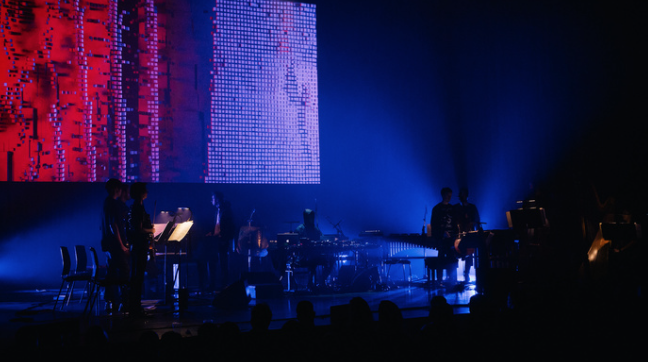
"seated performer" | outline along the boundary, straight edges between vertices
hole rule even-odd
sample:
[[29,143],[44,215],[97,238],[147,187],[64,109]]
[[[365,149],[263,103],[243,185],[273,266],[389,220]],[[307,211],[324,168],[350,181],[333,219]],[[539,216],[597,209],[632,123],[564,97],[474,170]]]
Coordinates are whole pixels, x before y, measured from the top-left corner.
[[436,280],[441,282],[444,268],[447,271],[450,282],[456,282],[456,277],[457,261],[454,246],[454,242],[458,233],[455,217],[455,211],[454,206],[450,203],[452,196],[452,190],[445,186],[441,191],[442,201],[437,204],[433,209],[430,224],[433,243],[433,247],[438,250],[438,261],[436,271],[437,275]]
[[303,218],[304,222],[300,225],[299,225],[295,231],[299,234],[300,238],[307,239],[311,241],[320,241],[322,233],[318,227],[315,223],[315,212],[310,209],[305,209],[303,213]]
[[[300,260],[300,266],[307,267],[310,275],[308,289],[312,291],[317,287],[323,287],[335,261],[334,256],[320,250],[307,248],[302,256]],[[303,213],[303,223],[296,228],[295,232],[299,235],[300,239],[304,240],[308,243],[320,241],[322,236],[321,231],[315,222],[315,212],[310,209],[305,209]],[[322,271],[318,279],[317,270],[318,266],[322,266]]]

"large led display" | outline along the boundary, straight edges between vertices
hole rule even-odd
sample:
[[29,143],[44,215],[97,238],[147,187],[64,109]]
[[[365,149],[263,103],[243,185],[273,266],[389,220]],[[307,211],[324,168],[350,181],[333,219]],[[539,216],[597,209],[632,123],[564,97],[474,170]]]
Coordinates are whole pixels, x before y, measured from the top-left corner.
[[[236,183],[319,183],[319,149],[315,9],[313,5],[279,1],[211,1],[204,17],[183,16],[192,4],[167,0],[21,1],[0,0],[0,181],[95,182],[114,177],[124,181]],[[197,71],[202,68],[210,69],[208,84],[200,88]],[[189,43],[198,49],[184,49],[184,43],[190,35],[210,42],[193,41]],[[195,28],[212,33],[199,36],[193,34],[195,22],[211,22]],[[187,93],[196,99],[209,101],[189,105]],[[181,66],[189,62],[196,73],[190,74]],[[203,160],[195,163],[196,154]],[[209,114],[201,120],[200,114]]]
[[211,96],[211,136],[209,140],[209,158],[207,182],[246,183],[319,183],[319,149],[315,9],[313,5],[276,1],[244,2],[228,0],[218,2],[213,34],[213,57],[214,61]]

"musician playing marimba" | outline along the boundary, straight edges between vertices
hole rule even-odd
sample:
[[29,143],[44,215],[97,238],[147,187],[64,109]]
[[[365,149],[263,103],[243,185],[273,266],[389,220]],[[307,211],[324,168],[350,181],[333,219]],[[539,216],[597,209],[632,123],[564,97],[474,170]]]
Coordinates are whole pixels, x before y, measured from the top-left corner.
[[[460,190],[458,195],[460,202],[455,205],[455,210],[456,222],[460,233],[467,233],[481,230],[480,216],[476,206],[468,201],[469,192],[467,187],[462,187]],[[474,264],[474,258],[472,253],[461,257],[465,260],[464,273],[464,280],[468,283],[470,269]]]
[[441,191],[442,201],[437,204],[433,209],[430,223],[433,246],[438,252],[438,260],[436,270],[436,280],[440,282],[443,277],[443,269],[447,270],[448,278],[451,283],[455,283],[457,279],[457,260],[454,248],[454,242],[458,235],[458,227],[456,221],[454,206],[450,203],[452,196],[452,189],[445,187]]

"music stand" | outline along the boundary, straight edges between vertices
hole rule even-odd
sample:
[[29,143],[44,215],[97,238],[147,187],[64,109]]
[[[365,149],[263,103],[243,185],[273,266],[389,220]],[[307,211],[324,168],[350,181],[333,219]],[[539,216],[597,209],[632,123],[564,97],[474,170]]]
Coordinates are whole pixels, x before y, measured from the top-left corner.
[[548,226],[548,221],[546,217],[545,210],[541,208],[532,207],[534,208],[526,208],[507,211],[507,216],[509,227],[518,230],[534,229],[546,227]]
[[[170,236],[174,226],[174,222],[172,221],[168,221],[170,222],[167,222],[162,232],[158,233],[157,232],[155,236],[157,239],[156,243],[166,245],[167,242]],[[155,224],[155,225],[156,231],[160,225],[165,225],[163,224]]]
[[460,249],[465,254],[467,249],[475,249],[481,247],[485,238],[486,233],[482,231],[474,231],[472,232],[463,233],[460,238],[458,243],[455,241],[455,246]]
[[548,227],[549,223],[543,208],[539,207],[526,207],[506,212],[509,225],[518,236],[520,242],[520,246],[539,246],[541,242],[541,235],[537,231]]
[[193,224],[193,223],[192,219],[188,221],[182,222],[175,225],[175,227],[172,232],[168,239],[168,241],[173,242],[178,242],[182,241],[189,231]]
[[[167,257],[168,255],[167,248],[170,243],[180,243],[186,236],[193,224],[192,220],[182,222],[174,225],[170,220],[160,238],[165,247],[164,260],[164,279],[165,291],[164,295],[165,305],[168,292],[166,276],[167,278]],[[179,259],[178,266],[173,275],[173,285],[174,287],[179,276],[179,272],[182,264],[182,248],[178,251]]]

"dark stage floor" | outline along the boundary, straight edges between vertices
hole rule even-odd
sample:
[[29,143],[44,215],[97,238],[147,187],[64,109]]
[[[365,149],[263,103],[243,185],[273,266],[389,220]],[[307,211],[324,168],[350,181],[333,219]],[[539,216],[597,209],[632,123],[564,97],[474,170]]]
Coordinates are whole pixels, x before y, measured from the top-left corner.
[[91,325],[99,325],[107,332],[110,339],[114,342],[135,340],[143,331],[152,330],[161,335],[170,330],[176,331],[185,336],[195,336],[199,326],[206,322],[222,323],[227,322],[236,322],[242,332],[250,329],[250,310],[257,303],[266,302],[271,308],[273,315],[270,329],[279,329],[288,320],[296,317],[296,307],[299,301],[308,300],[312,302],[316,313],[316,325],[329,325],[331,321],[331,307],[347,304],[353,297],[360,297],[366,300],[375,314],[378,310],[379,303],[384,300],[392,301],[401,308],[404,319],[428,317],[429,301],[434,295],[443,295],[454,308],[455,315],[468,313],[468,305],[470,297],[475,294],[475,283],[462,284],[454,289],[434,287],[422,281],[404,285],[395,285],[383,291],[313,293],[305,291],[285,292],[279,297],[252,299],[248,304],[236,309],[225,309],[213,306],[214,295],[200,295],[190,291],[186,304],[180,309],[178,299],[162,300],[149,299],[142,301],[150,316],[143,319],[133,319],[123,315],[108,316],[103,308],[103,303],[99,303],[102,307],[94,310],[91,315],[83,317],[85,301],[79,302],[80,293],[77,293],[74,300],[60,310],[60,303],[53,312],[55,300],[58,290],[18,290],[4,292],[0,306],[0,320],[3,346],[13,343],[17,331],[22,328],[35,328],[46,325],[64,325],[69,322],[81,324],[81,329]]
[[[569,351],[569,355],[596,357],[602,354],[619,357],[633,355],[640,347],[641,335],[637,317],[641,314],[641,299],[635,287],[630,294],[618,294],[611,299],[601,299],[602,296],[612,296],[606,291],[620,288],[605,288],[602,293],[586,293],[579,296],[576,290],[562,289],[555,282],[541,289],[540,293],[530,293],[528,301],[514,314],[498,314],[492,321],[500,321],[491,326],[470,324],[469,303],[479,284],[472,273],[470,283],[460,282],[452,287],[428,284],[425,279],[416,279],[409,283],[402,280],[387,284],[388,288],[378,288],[357,292],[327,291],[316,293],[305,291],[283,291],[270,297],[259,297],[235,309],[225,309],[213,305],[225,292],[201,296],[190,287],[186,301],[181,309],[177,299],[145,299],[143,303],[150,316],[146,318],[134,319],[120,314],[108,316],[103,309],[103,303],[90,314],[83,314],[85,300],[79,302],[80,292],[67,306],[53,310],[59,289],[3,291],[0,295],[0,348],[11,352],[18,339],[30,341],[36,336],[53,332],[64,340],[71,332],[73,340],[80,340],[90,326],[100,326],[106,333],[109,341],[119,346],[127,346],[129,342],[137,342],[145,331],[154,331],[159,337],[172,330],[184,337],[198,336],[198,329],[207,322],[218,324],[234,322],[242,332],[250,331],[251,310],[257,303],[267,303],[272,311],[270,329],[279,331],[286,322],[296,317],[297,304],[303,300],[312,301],[316,315],[315,326],[334,326],[340,309],[335,307],[346,305],[355,297],[364,298],[374,315],[374,320],[378,320],[378,309],[381,301],[388,300],[398,305],[409,327],[415,327],[417,331],[428,321],[430,300],[435,296],[443,296],[452,307],[458,326],[478,327],[475,332],[461,327],[450,336],[464,336],[453,341],[463,346],[465,339],[471,347],[477,341],[475,336],[488,337],[480,344],[481,348],[471,350],[493,353],[499,357],[505,350],[508,357],[530,357],[537,352],[552,355],[558,351]],[[186,341],[196,341],[195,337],[182,339]],[[443,351],[426,345],[428,350]],[[489,330],[491,334],[479,334]]]

